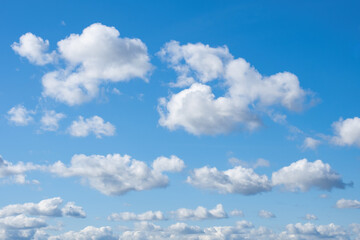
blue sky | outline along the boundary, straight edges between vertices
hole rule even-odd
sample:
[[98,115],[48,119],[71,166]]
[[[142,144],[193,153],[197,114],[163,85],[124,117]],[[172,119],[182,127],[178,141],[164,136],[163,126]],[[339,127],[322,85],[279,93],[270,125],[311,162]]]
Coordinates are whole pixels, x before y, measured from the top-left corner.
[[0,189],[0,239],[308,239],[360,239],[359,207],[360,133],[359,103],[360,99],[360,19],[358,15],[360,4],[355,1],[213,1],[28,1],[2,1],[0,10],[2,35],[0,39],[0,115]]

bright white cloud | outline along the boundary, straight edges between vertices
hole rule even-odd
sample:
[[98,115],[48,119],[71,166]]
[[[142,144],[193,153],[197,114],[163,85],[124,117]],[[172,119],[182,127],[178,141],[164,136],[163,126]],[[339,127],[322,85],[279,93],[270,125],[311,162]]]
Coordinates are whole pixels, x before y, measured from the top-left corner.
[[1,155],[0,156],[0,178],[12,178],[12,179],[15,183],[22,184],[28,183],[30,182],[26,180],[25,175],[26,172],[34,170],[38,170],[42,167],[38,165],[34,165],[33,163],[29,163],[23,164],[25,163],[21,162],[14,164],[3,159]]
[[273,185],[283,185],[286,190],[293,191],[307,191],[311,188],[315,187],[320,189],[329,191],[333,188],[345,188],[347,184],[344,183],[340,175],[331,169],[330,165],[324,163],[320,160],[316,160],[315,162],[308,162],[306,158],[298,161],[294,162],[289,166],[283,168],[272,174],[272,179]]
[[19,126],[25,126],[29,124],[33,119],[32,115],[34,114],[34,111],[28,110],[22,105],[18,105],[16,106],[11,108],[8,112],[8,117],[9,121]]
[[47,239],[50,240],[74,240],[72,239],[84,240],[88,239],[95,240],[118,240],[119,238],[115,236],[115,235],[112,230],[111,227],[105,226],[107,227],[99,227],[99,228],[91,226],[87,226],[79,232],[71,231],[58,236],[52,236]]
[[45,112],[40,121],[41,123],[41,129],[45,130],[46,131],[55,131],[58,129],[59,125],[58,121],[59,122],[62,119],[66,117],[66,115],[62,113],[57,113],[53,110],[51,110]]
[[114,136],[116,127],[109,122],[105,122],[102,118],[98,116],[94,116],[90,118],[85,119],[81,116],[80,115],[78,121],[73,121],[71,125],[68,130],[70,134],[71,135],[77,137],[85,137],[92,133],[98,138],[100,138],[103,136]]
[[258,214],[258,216],[262,217],[263,218],[274,218],[276,217],[275,214],[272,213],[272,212],[264,210],[260,210]]
[[338,208],[360,208],[360,201],[356,200],[349,200],[345,199],[341,199],[337,201],[336,206]]
[[140,214],[136,214],[131,212],[113,213],[108,217],[109,222],[110,221],[149,221],[164,220],[166,219],[164,215],[161,211],[148,211]]
[[343,146],[346,145],[354,145],[360,147],[360,118],[356,117],[353,118],[341,119],[338,121],[333,123],[332,126],[334,130],[335,135],[332,139],[332,143]]
[[281,239],[301,239],[305,240],[322,239],[336,239],[340,240],[345,239],[349,239],[349,236],[343,228],[332,223],[328,225],[319,225],[317,226],[311,223],[306,223],[304,224],[299,223],[295,224],[290,224],[286,226],[286,232],[284,232],[279,236],[284,237]]
[[68,216],[81,218],[85,218],[86,216],[86,214],[82,207],[80,206],[75,205],[75,203],[73,202],[68,202],[61,210],[61,211],[64,216]]
[[313,150],[317,148],[321,143],[321,141],[310,137],[306,137],[303,144],[303,148],[306,149],[311,149]]
[[153,165],[152,163],[153,168],[161,172],[165,171],[170,172],[178,172],[182,171],[185,167],[185,166],[184,162],[181,159],[176,156],[173,155],[169,158],[167,158],[163,156],[159,157],[158,158],[154,160]]
[[[182,128],[191,133],[197,135],[205,134],[210,135],[225,133],[242,128],[253,129],[261,125],[261,121],[255,112],[266,110],[269,106],[280,105],[289,110],[301,110],[307,94],[300,86],[298,78],[293,74],[286,72],[278,73],[267,77],[263,76],[253,67],[242,58],[234,59],[226,47],[213,48],[201,43],[182,45],[175,41],[171,41],[165,45],[159,53],[162,59],[168,62],[173,69],[178,73],[178,79],[174,86],[189,87],[167,98],[160,98],[158,109],[160,116],[159,124],[172,130]],[[207,83],[217,78],[225,88],[225,94],[217,98]]]
[[40,218],[28,217],[22,214],[19,214],[21,215],[2,217],[4,218],[0,218],[0,227],[4,228],[15,229],[22,229],[37,228],[41,228],[47,226],[45,220]]
[[[90,186],[107,195],[119,195],[124,194],[129,191],[138,191],[155,188],[166,187],[169,181],[167,176],[163,174],[162,169],[151,168],[144,162],[133,159],[127,155],[122,156],[118,154],[102,156],[103,155],[92,155],[88,156],[82,154],[73,156],[69,167],[60,161],[48,167],[48,171],[49,171],[61,177],[81,177],[83,181],[89,184]],[[168,162],[173,163],[173,158],[170,158]]]
[[232,216],[239,216],[243,217],[244,215],[243,211],[235,209],[231,211],[230,214]]
[[19,43],[15,42],[11,45],[12,49],[18,54],[23,57],[27,58],[31,63],[38,65],[44,65],[50,63],[51,63],[55,60],[56,56],[56,52],[48,53],[47,53],[49,46],[49,41],[47,40],[44,41],[41,37],[38,37],[31,33],[27,33],[23,35],[19,38]]
[[209,210],[201,206],[200,206],[195,209],[191,209],[181,208],[175,211],[171,212],[173,218],[181,220],[199,220],[212,219],[216,219],[227,218],[228,216],[226,212],[224,210],[222,204],[218,204],[214,209]]
[[110,82],[128,81],[134,78],[141,78],[147,81],[147,77],[152,67],[150,63],[146,45],[140,39],[120,38],[120,33],[113,27],[106,26],[99,23],[95,23],[84,29],[81,34],[72,34],[68,37],[58,42],[59,57],[67,63],[67,68],[47,73],[43,77],[42,81],[44,89],[43,95],[50,97],[70,105],[80,104],[96,97],[99,91],[99,85],[103,83]]
[[271,184],[267,176],[263,175],[261,176],[255,173],[253,169],[237,166],[231,169],[224,171],[220,171],[216,168],[210,168],[206,166],[201,168],[193,170],[192,174],[187,178],[187,182],[196,187],[205,189],[214,190],[220,193],[226,194],[227,193],[234,193],[246,195],[251,195],[259,193],[264,192],[270,191],[272,188]]

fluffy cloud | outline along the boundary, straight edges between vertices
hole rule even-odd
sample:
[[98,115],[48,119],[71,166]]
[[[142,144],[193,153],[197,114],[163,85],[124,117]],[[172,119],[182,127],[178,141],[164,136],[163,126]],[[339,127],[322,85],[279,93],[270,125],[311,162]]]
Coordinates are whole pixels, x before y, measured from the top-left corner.
[[303,146],[304,149],[311,149],[313,150],[317,148],[321,143],[321,141],[310,137],[306,137],[304,141]]
[[107,227],[99,227],[99,228],[91,226],[88,226],[78,232],[72,231],[65,233],[59,236],[52,236],[47,239],[52,240],[71,240],[76,239],[83,240],[87,239],[96,240],[118,240],[119,238],[115,236],[111,228],[112,227],[105,226]]
[[274,214],[271,212],[264,210],[260,210],[258,214],[258,216],[262,217],[263,218],[274,218],[276,217],[275,214]]
[[108,218],[109,221],[148,221],[161,220],[165,220],[164,214],[160,211],[148,211],[141,214],[137,214],[130,212],[115,213],[111,214]]
[[[26,180],[25,175],[26,172],[34,170],[37,170],[41,168],[41,166],[32,164],[33,163],[29,163],[23,164],[25,163],[21,162],[14,164],[3,159],[1,155],[0,156],[0,178],[11,178],[15,183],[22,184],[28,183],[30,182]],[[34,180],[33,183],[36,183],[36,180]]]
[[51,110],[45,112],[40,121],[41,123],[41,129],[45,130],[46,131],[55,131],[57,130],[59,126],[58,122],[62,119],[66,117],[65,114],[61,113],[57,113],[53,110]]
[[50,63],[54,61],[56,57],[56,53],[54,52],[50,53],[46,53],[48,50],[49,45],[49,41],[47,40],[44,41],[41,37],[38,37],[31,33],[27,33],[23,35],[19,38],[19,43],[14,42],[11,46],[14,51],[21,56],[26,58],[32,63],[38,65],[44,65]]
[[255,173],[253,169],[237,166],[231,169],[224,171],[220,171],[216,168],[210,168],[206,166],[201,168],[193,170],[192,174],[187,178],[187,182],[196,187],[206,189],[214,190],[220,193],[236,193],[246,195],[252,195],[257,193],[270,191],[272,189],[271,184],[267,176],[263,175],[261,176]]
[[317,216],[316,216],[312,214],[306,214],[305,219],[308,220],[317,220],[318,219]]
[[[212,135],[229,132],[240,128],[253,129],[261,125],[261,121],[255,112],[263,111],[272,106],[279,105],[289,110],[301,110],[307,94],[300,86],[298,78],[293,74],[286,72],[279,73],[266,77],[261,75],[258,71],[242,58],[234,59],[226,47],[213,48],[201,43],[181,45],[174,40],[165,45],[159,53],[162,59],[167,62],[178,74],[178,81],[172,85],[187,88],[167,98],[160,98],[158,109],[160,116],[159,124],[172,130],[182,128],[195,135],[208,134]],[[226,91],[222,97],[216,97],[208,83],[216,79],[220,80]]]
[[[163,168],[157,170],[155,167],[151,168],[145,163],[134,159],[127,155],[122,156],[118,154],[102,156],[103,155],[92,155],[88,156],[82,154],[78,155],[74,155],[72,159],[69,167],[60,161],[48,167],[48,171],[49,171],[61,177],[81,177],[83,181],[89,184],[90,186],[107,195],[120,195],[130,191],[138,191],[167,186],[169,181],[167,176],[163,174]],[[175,156],[167,160],[171,165]],[[173,171],[176,169],[170,169]]]
[[171,212],[172,216],[176,219],[183,220],[199,220],[212,219],[216,219],[227,218],[228,216],[226,212],[224,210],[222,204],[218,204],[214,209],[209,210],[201,206],[197,207],[195,210],[191,209],[181,208],[175,211]]
[[320,160],[316,160],[315,162],[308,162],[307,159],[303,159],[293,163],[289,166],[283,168],[272,174],[272,181],[274,185],[283,185],[286,190],[293,191],[308,191],[310,188],[315,187],[320,189],[329,191],[333,188],[345,188],[347,184],[344,183],[340,175],[331,169],[330,165],[324,163]]
[[349,200],[345,199],[341,199],[337,201],[336,206],[338,208],[360,208],[360,201],[356,200]]
[[179,158],[176,156],[173,155],[169,158],[167,158],[163,156],[159,157],[153,161],[152,167],[153,165],[153,169],[155,169],[162,172],[164,171],[171,172],[178,172],[182,171],[185,167],[185,165],[183,161]]
[[147,81],[147,76],[152,68],[148,54],[146,45],[139,39],[121,38],[119,31],[114,28],[103,25],[99,23],[95,23],[84,29],[81,34],[73,34],[57,43],[58,48],[56,53],[46,53],[50,43],[30,33],[28,33],[20,37],[20,43],[15,43],[11,46],[15,52],[29,59],[29,61],[35,64],[42,65],[53,62],[55,58],[64,61],[66,68],[46,73],[42,78],[43,90],[43,96],[50,97],[70,105],[75,105],[83,103],[92,99],[97,96],[101,84],[109,82],[113,82],[128,81],[135,78],[140,78]]
[[235,209],[231,211],[230,214],[232,216],[239,216],[243,217],[244,215],[243,211]]
[[349,239],[349,234],[342,228],[332,223],[328,225],[321,225],[317,226],[311,223],[306,223],[304,224],[299,223],[295,224],[290,224],[286,226],[286,232],[283,232],[280,236],[284,239],[302,239],[306,240],[319,239]]
[[75,203],[73,202],[68,202],[61,210],[62,214],[66,216],[76,217],[81,218],[85,218],[86,216],[86,214],[82,207],[80,206],[75,205]]
[[90,133],[94,133],[97,138],[101,138],[103,135],[106,136],[114,136],[116,127],[109,122],[105,123],[103,119],[102,118],[98,116],[94,116],[90,118],[84,119],[81,115],[78,120],[79,121],[73,121],[71,125],[68,130],[70,134],[71,135],[77,137],[85,137],[89,135]]
[[333,123],[332,126],[334,130],[335,135],[332,139],[332,143],[343,146],[346,145],[354,145],[360,147],[360,118],[356,117],[353,118],[341,119],[338,121]]
[[35,114],[34,113],[34,111],[28,110],[22,105],[18,105],[16,106],[11,108],[8,112],[8,117],[9,121],[19,126],[25,126],[29,124],[33,119],[31,115]]

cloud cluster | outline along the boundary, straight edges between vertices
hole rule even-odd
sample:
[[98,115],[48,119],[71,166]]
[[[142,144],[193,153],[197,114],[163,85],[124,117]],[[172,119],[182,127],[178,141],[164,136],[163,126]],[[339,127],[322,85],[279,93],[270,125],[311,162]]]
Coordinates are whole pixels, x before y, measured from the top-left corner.
[[[167,158],[162,157],[161,162],[163,164],[169,163],[170,168],[165,168],[160,164],[153,164],[153,168],[151,168],[144,162],[133,159],[127,155],[122,156],[118,154],[113,155],[109,154],[105,156],[99,155],[92,155],[88,156],[81,154],[72,157],[70,166],[66,166],[64,163],[59,161],[48,167],[48,171],[49,171],[61,177],[81,177],[83,181],[99,191],[107,195],[120,195],[130,191],[138,191],[155,188],[166,187],[169,181],[167,176],[163,174],[163,171],[168,171],[177,172],[182,170],[184,166],[183,161],[174,156]],[[156,168],[158,165],[160,169]]]
[[[170,65],[178,74],[178,80],[172,85],[187,88],[166,98],[160,98],[158,109],[160,116],[159,124],[172,130],[182,128],[195,135],[212,135],[226,133],[239,128],[254,129],[261,125],[261,120],[256,112],[264,112],[267,108],[278,105],[293,111],[302,110],[307,93],[300,87],[298,78],[294,74],[287,72],[278,73],[270,76],[263,76],[258,71],[242,58],[234,59],[226,47],[220,47],[214,48],[201,43],[181,45],[175,41],[169,41],[159,52],[160,57]],[[226,91],[222,97],[216,97],[209,83],[215,79],[220,80]]]
[[62,60],[65,64],[65,68],[46,73],[42,78],[43,90],[43,96],[54,98],[56,100],[71,105],[77,105],[89,101],[98,95],[100,84],[108,82],[115,82],[128,81],[135,78],[141,78],[147,81],[147,77],[152,67],[150,63],[146,45],[139,39],[121,38],[119,32],[113,27],[106,26],[99,23],[95,23],[84,29],[81,34],[73,34],[57,43],[58,48],[56,52],[47,53],[49,42],[30,33],[25,34],[20,37],[19,43],[13,43],[12,47],[15,52],[26,58],[31,62],[38,65],[43,65],[49,63],[53,63],[55,59]]
[[116,127],[109,122],[105,122],[102,118],[98,116],[94,116],[90,118],[85,119],[81,116],[80,115],[78,121],[73,121],[71,125],[68,130],[70,134],[71,135],[77,137],[85,137],[92,133],[98,138],[100,138],[104,135],[105,136],[113,136],[115,133]]

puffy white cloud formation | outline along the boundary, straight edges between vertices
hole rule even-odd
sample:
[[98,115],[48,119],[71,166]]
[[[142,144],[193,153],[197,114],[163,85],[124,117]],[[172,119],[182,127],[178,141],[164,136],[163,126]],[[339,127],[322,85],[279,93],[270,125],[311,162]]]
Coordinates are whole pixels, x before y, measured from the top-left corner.
[[53,110],[49,110],[51,111],[45,111],[45,112],[40,121],[41,123],[41,129],[42,129],[46,131],[55,131],[58,129],[59,125],[58,121],[59,122],[62,119],[66,117],[66,115],[62,113],[57,113]]
[[341,199],[336,202],[336,207],[339,208],[360,208],[360,201],[356,200],[349,200],[345,199]]
[[[0,156],[0,178],[11,178],[15,183],[22,184],[28,183],[30,182],[26,180],[25,175],[26,172],[34,170],[37,170],[41,168],[41,166],[33,164],[34,163],[29,163],[23,164],[25,163],[21,162],[14,164],[3,159],[1,155]],[[34,180],[33,183],[36,183],[36,180]]]
[[62,214],[66,216],[76,217],[81,218],[85,218],[86,216],[86,214],[82,207],[80,206],[75,205],[75,203],[73,202],[68,202],[61,210]]
[[108,220],[111,221],[147,221],[164,220],[166,219],[161,211],[148,211],[140,214],[136,214],[131,212],[113,213],[108,217]]
[[[156,169],[155,166],[151,168],[144,162],[133,159],[127,155],[122,156],[118,154],[113,155],[109,154],[105,156],[99,155],[92,155],[88,156],[81,154],[72,156],[70,167],[59,161],[48,167],[48,171],[49,171],[61,177],[81,177],[83,181],[89,184],[90,186],[107,195],[120,195],[130,191],[138,191],[167,186],[169,181],[167,176],[162,173],[164,168]],[[174,157],[168,159],[170,165],[173,164]],[[180,168],[171,168],[170,171],[180,171]],[[161,161],[165,164],[165,159]]]
[[53,62],[56,54],[57,59],[65,61],[65,68],[46,73],[42,78],[43,90],[43,96],[50,97],[70,105],[75,105],[83,103],[92,99],[97,96],[101,84],[108,82],[113,82],[128,81],[134,78],[141,78],[147,81],[147,76],[152,68],[148,54],[146,45],[139,39],[121,38],[118,30],[113,27],[109,27],[96,22],[84,29],[81,34],[73,34],[57,43],[58,48],[56,52],[46,53],[49,43],[30,33],[28,33],[20,37],[20,43],[14,43],[12,46],[14,51],[27,58],[33,63],[40,65]]
[[49,53],[47,53],[49,46],[49,41],[47,40],[44,41],[41,37],[38,37],[31,33],[27,33],[23,35],[19,38],[19,43],[14,42],[11,46],[14,51],[21,56],[26,58],[32,63],[38,65],[44,65],[53,62],[56,58],[56,54],[55,52]]
[[71,125],[68,130],[70,134],[71,135],[77,137],[85,137],[89,135],[90,133],[94,133],[97,138],[101,138],[103,136],[113,136],[115,133],[116,127],[109,122],[105,122],[102,118],[98,116],[94,116],[90,118],[85,119],[81,116],[80,115],[78,121],[73,121]]
[[331,168],[329,164],[324,164],[321,160],[317,160],[313,162],[308,162],[306,158],[292,163],[291,165],[282,168],[276,172],[272,173],[272,183],[275,185],[283,185],[286,190],[293,191],[307,191],[313,187],[329,191],[333,188],[339,188],[343,189],[346,185],[350,185],[344,183],[340,175],[333,170]]
[[244,215],[243,211],[235,209],[231,211],[230,214],[232,216],[239,216],[243,217]]
[[169,158],[162,156],[155,159],[152,165],[153,169],[157,169],[156,170],[161,172],[165,171],[170,172],[178,172],[182,171],[185,167],[185,165],[183,161],[179,158],[177,156],[171,155],[171,157]]
[[298,223],[296,224],[290,224],[286,226],[286,231],[281,234],[282,239],[301,239],[305,240],[320,239],[337,239],[342,240],[349,239],[350,235],[343,228],[332,223],[328,225],[321,225],[317,226],[311,223],[306,223],[304,224]]
[[19,126],[25,126],[29,124],[33,119],[32,115],[34,114],[34,111],[28,110],[22,105],[18,105],[14,107],[13,107],[7,112],[9,121]]
[[[239,128],[253,129],[261,125],[261,120],[255,112],[263,111],[272,106],[279,105],[289,110],[301,110],[307,94],[300,86],[298,78],[294,74],[287,72],[278,73],[270,76],[262,76],[258,71],[242,58],[234,59],[226,47],[213,48],[202,43],[181,45],[175,41],[171,41],[164,46],[159,53],[160,57],[170,65],[178,74],[177,82],[172,85],[187,88],[167,98],[160,98],[158,109],[160,116],[159,124],[172,130],[182,128],[195,135],[208,134],[212,135],[226,133]],[[216,97],[208,83],[216,79],[220,80],[226,91],[223,96]]]
[[336,136],[332,137],[332,142],[335,144],[343,146],[346,145],[354,145],[360,147],[360,118],[356,117],[353,118],[341,119],[338,121],[333,123],[332,126],[334,130],[335,135]]
[[272,213],[272,212],[264,210],[260,210],[258,214],[258,216],[262,217],[263,218],[274,218],[276,217],[275,214]]
[[94,240],[116,240],[120,239],[116,236],[115,236],[111,228],[112,227],[105,226],[107,227],[99,227],[99,228],[91,226],[88,226],[78,232],[72,231],[65,233],[59,236],[51,236],[47,239],[52,240],[71,240],[75,239],[80,240],[85,240],[89,239]]
[[311,149],[313,150],[317,148],[321,143],[321,141],[310,137],[306,137],[304,141],[303,146],[304,149]]
[[209,210],[201,206],[200,206],[195,209],[191,209],[181,208],[175,211],[171,212],[173,218],[181,220],[199,220],[212,219],[216,219],[227,218],[228,216],[226,212],[224,210],[222,204],[218,204],[214,209]]
[[263,175],[261,176],[255,173],[253,169],[237,166],[231,169],[224,171],[219,171],[216,167],[210,168],[206,166],[198,169],[194,169],[190,176],[187,178],[187,182],[196,187],[205,189],[214,190],[220,193],[234,193],[246,195],[252,195],[257,193],[270,191],[272,188],[271,184],[267,176]]

